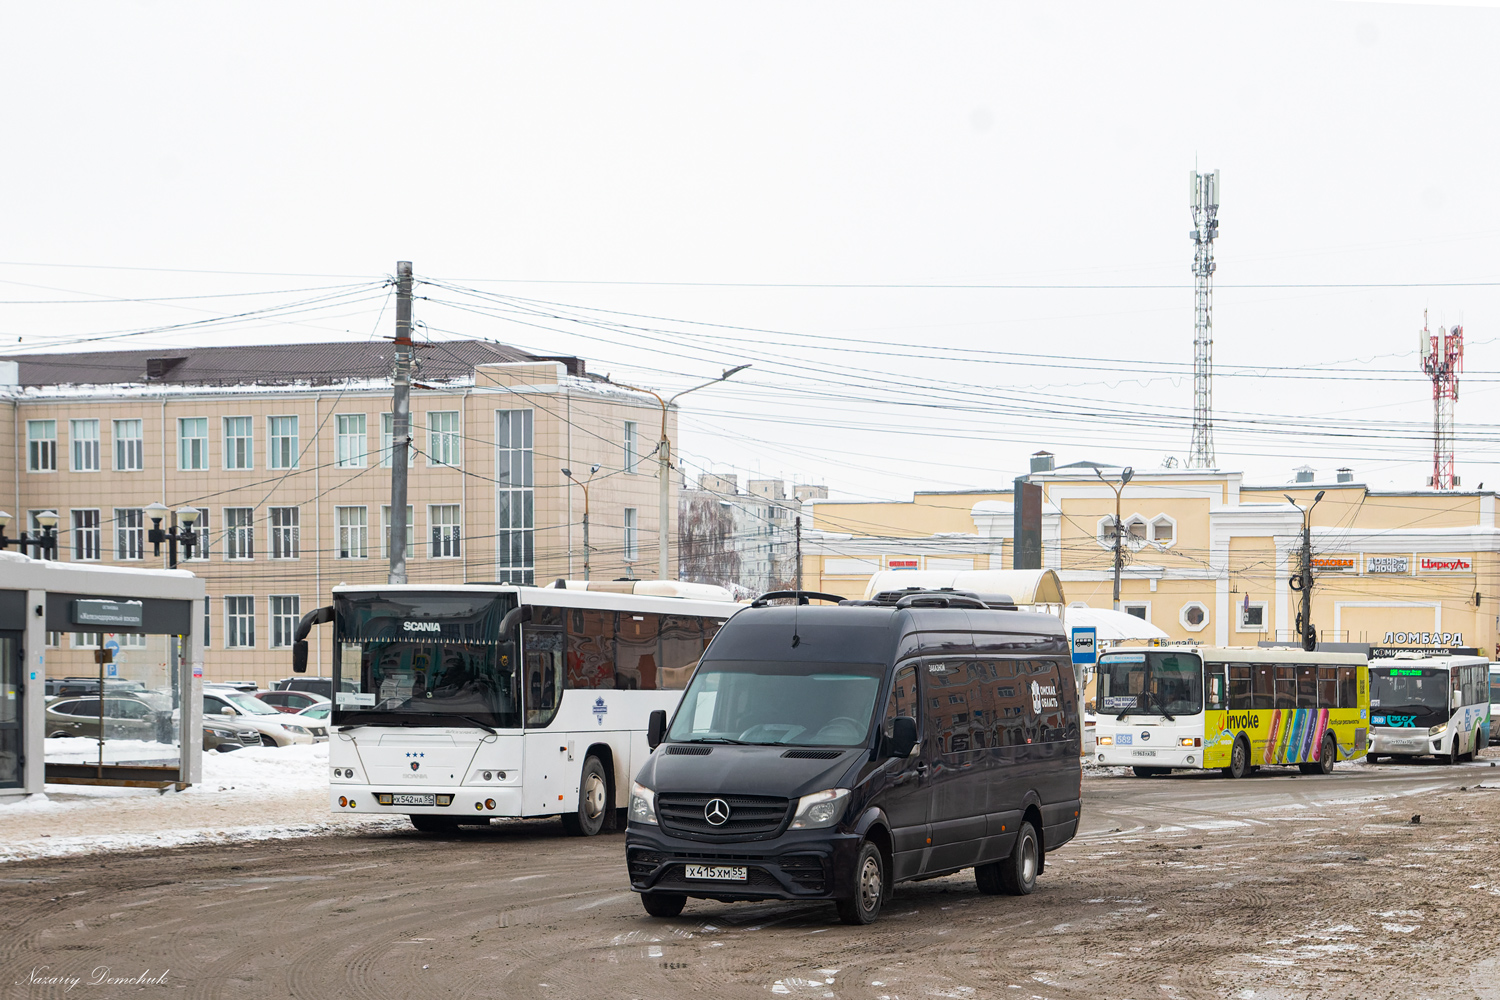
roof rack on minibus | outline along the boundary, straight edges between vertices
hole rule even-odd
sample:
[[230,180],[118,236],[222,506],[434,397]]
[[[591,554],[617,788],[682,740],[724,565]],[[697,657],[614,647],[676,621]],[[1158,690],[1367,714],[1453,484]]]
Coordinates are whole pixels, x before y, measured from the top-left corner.
[[798,605],[808,605],[812,599],[842,604],[851,603],[845,597],[816,592],[793,590],[789,591],[776,591],[763,594],[750,603],[751,608],[764,608],[773,600],[794,599]]

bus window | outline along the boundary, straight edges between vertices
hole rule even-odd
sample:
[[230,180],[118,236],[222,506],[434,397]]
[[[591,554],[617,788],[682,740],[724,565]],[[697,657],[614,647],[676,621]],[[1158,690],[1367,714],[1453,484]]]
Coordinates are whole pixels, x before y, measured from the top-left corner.
[[1259,709],[1271,709],[1275,707],[1275,666],[1270,664],[1255,664],[1252,669],[1253,690],[1252,695],[1252,708]]
[[550,724],[556,713],[561,700],[564,683],[564,636],[560,631],[536,629],[534,625],[523,627],[523,662],[527,683],[527,692],[525,704],[525,723],[527,727],[544,727]]
[[1222,663],[1210,663],[1205,666],[1206,685],[1205,694],[1205,709],[1212,711],[1223,710],[1228,706],[1225,682],[1225,675],[1226,665]]
[[1354,666],[1339,666],[1338,670],[1339,680],[1339,696],[1338,701],[1339,707],[1346,708],[1358,707],[1359,701],[1357,686],[1357,680],[1358,668]]
[[1330,709],[1340,707],[1338,693],[1338,677],[1337,668],[1332,666],[1319,666],[1318,671],[1318,707]]
[[615,612],[596,609],[569,609],[567,613],[567,687],[572,688],[613,688],[615,681]]
[[1021,693],[1022,683],[1018,677],[1016,661],[1001,660],[989,662],[989,681],[986,702],[992,709],[993,718],[989,723],[991,733],[987,743],[991,746],[1017,746],[1026,744],[1026,703],[1030,695]]
[[1318,708],[1317,691],[1318,667],[1311,665],[1299,665],[1295,668],[1297,677],[1296,696],[1296,708]]
[[1275,667],[1275,699],[1272,707],[1279,709],[1293,709],[1297,708],[1296,689],[1296,668],[1289,665],[1280,665]]
[[1251,687],[1251,666],[1247,664],[1230,664],[1228,668],[1229,678],[1229,708],[1235,711],[1253,709]]
[[619,612],[616,617],[616,658],[614,686],[618,689],[637,690],[655,690],[659,688],[659,649],[660,615],[649,613]]
[[661,621],[660,646],[661,662],[661,688],[681,691],[685,688],[702,655],[704,649],[702,620],[696,617],[680,616],[662,616]]

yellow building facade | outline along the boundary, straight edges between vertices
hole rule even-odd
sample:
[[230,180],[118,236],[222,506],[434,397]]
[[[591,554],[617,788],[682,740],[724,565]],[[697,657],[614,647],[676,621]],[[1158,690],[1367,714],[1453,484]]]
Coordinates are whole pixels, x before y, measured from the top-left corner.
[[[1161,470],[1137,473],[1121,494],[1120,513],[1125,535],[1121,609],[1150,621],[1174,639],[1238,645],[1294,640],[1302,598],[1290,581],[1301,572],[1303,510],[1309,506],[1314,577],[1310,616],[1322,643],[1347,642],[1383,648],[1473,647],[1492,654],[1500,621],[1500,543],[1493,492],[1376,492],[1350,479],[1250,487],[1234,472]],[[849,503],[822,501],[811,504],[813,530],[804,543],[804,587],[860,597],[872,571],[888,569],[974,569],[1011,567],[1014,495],[1009,490],[916,494],[910,503]],[[1042,566],[1058,571],[1070,603],[1112,607],[1115,493],[1091,468],[1066,468],[1029,477],[1043,490]],[[1118,469],[1100,469],[1108,480],[1118,482]]]

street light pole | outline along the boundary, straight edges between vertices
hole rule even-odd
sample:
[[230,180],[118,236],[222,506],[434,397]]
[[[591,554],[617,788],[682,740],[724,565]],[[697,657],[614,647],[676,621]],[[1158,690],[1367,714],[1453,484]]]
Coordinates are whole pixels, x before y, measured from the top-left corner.
[[561,470],[565,477],[582,487],[584,498],[584,507],[582,525],[584,554],[583,563],[584,582],[590,581],[589,504],[588,484],[601,467],[599,463],[594,463],[591,468],[588,481],[579,481],[567,467]]
[[196,541],[196,534],[193,527],[201,512],[188,505],[170,513],[171,523],[168,529],[161,529],[161,522],[169,513],[169,508],[164,503],[156,502],[146,507],[145,512],[152,522],[152,528],[148,531],[147,540],[153,544],[155,556],[161,556],[161,542],[168,542],[168,568],[176,569],[178,562],[178,545],[182,546],[184,558],[191,559],[191,553]]
[[724,371],[720,376],[693,387],[683,390],[664,400],[659,394],[651,390],[622,383],[614,383],[620,387],[650,394],[658,401],[662,411],[662,419],[660,437],[657,448],[659,468],[659,558],[658,579],[668,580],[675,574],[669,574],[669,502],[670,494],[671,444],[667,434],[667,421],[669,408],[681,396],[721,382],[752,366],[745,364]]
[[1123,536],[1121,496],[1124,487],[1133,477],[1133,467],[1127,467],[1122,470],[1120,481],[1117,485],[1108,481],[1099,468],[1095,469],[1096,475],[1113,490],[1116,500],[1113,528],[1113,610],[1117,612],[1121,611],[1121,580],[1123,564]]
[[1302,595],[1302,606],[1297,618],[1297,629],[1304,651],[1315,651],[1317,644],[1317,631],[1311,620],[1311,599],[1313,587],[1312,558],[1310,531],[1311,512],[1327,492],[1320,490],[1306,509],[1301,508],[1289,495],[1284,494],[1287,500],[1302,513],[1301,569],[1298,575],[1289,579],[1289,586]]

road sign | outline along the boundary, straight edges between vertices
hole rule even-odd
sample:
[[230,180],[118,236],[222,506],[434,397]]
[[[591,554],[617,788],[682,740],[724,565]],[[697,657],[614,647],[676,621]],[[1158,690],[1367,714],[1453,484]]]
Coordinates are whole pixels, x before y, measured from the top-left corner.
[[1085,627],[1075,627],[1071,629],[1072,663],[1076,665],[1091,665],[1097,662],[1097,628],[1092,626]]

